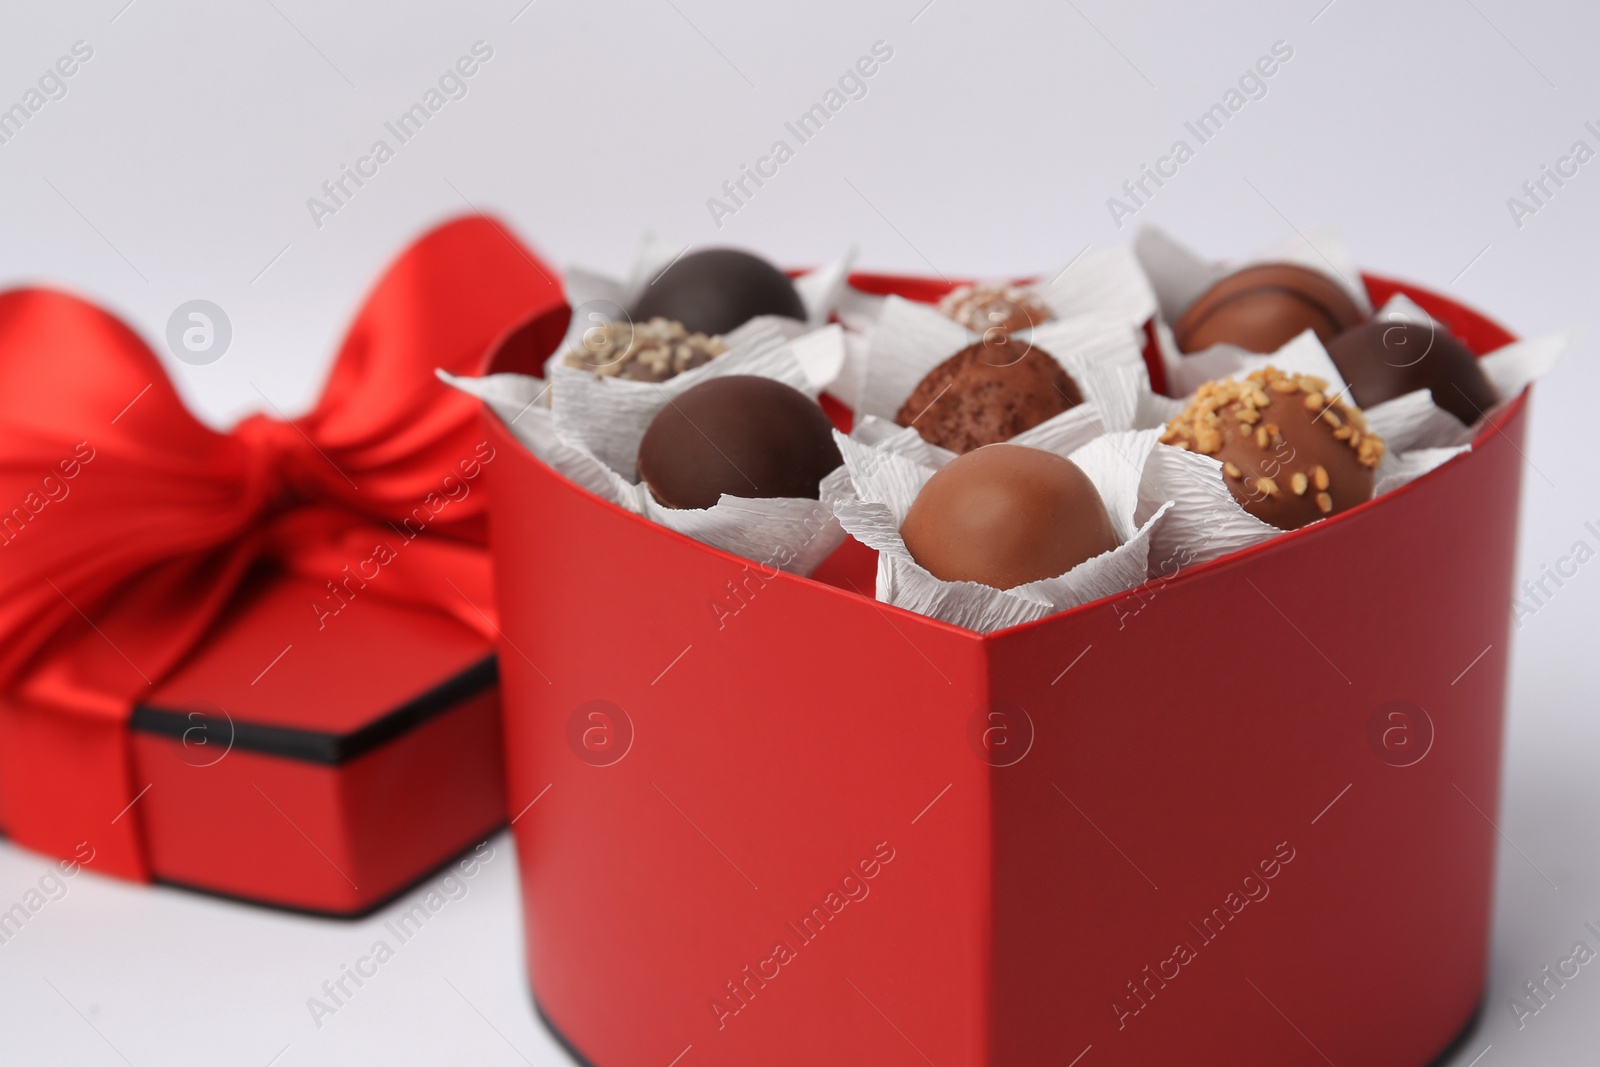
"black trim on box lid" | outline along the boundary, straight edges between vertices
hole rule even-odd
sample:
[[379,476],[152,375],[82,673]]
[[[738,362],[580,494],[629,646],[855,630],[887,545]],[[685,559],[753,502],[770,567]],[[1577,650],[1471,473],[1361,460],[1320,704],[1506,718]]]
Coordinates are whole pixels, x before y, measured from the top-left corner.
[[131,719],[132,730],[184,739],[194,728],[204,731],[208,739],[231,737],[231,747],[311,763],[337,765],[352,760],[404,734],[466,700],[494,686],[498,681],[497,661],[492,655],[386,714],[351,732],[340,734],[230,719],[221,721],[198,710],[183,711],[144,705],[135,706]]

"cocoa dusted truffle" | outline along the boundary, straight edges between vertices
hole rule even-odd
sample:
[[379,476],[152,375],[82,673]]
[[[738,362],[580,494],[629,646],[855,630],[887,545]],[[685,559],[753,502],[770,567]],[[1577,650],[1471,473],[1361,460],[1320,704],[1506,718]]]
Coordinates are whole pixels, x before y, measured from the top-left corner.
[[1080,389],[1052,355],[1002,333],[967,347],[934,368],[919,384],[894,417],[897,425],[914,426],[927,442],[961,453],[1006,440],[1084,402]]
[[657,414],[642,437],[637,458],[638,473],[656,500],[669,508],[694,509],[713,507],[723,494],[748,498],[797,497],[818,499],[821,480],[843,462],[832,435],[832,424],[820,407],[803,393],[777,380],[754,376],[728,375],[709,379],[685,391]]
[[1229,343],[1254,353],[1271,354],[1309,327],[1325,343],[1363,321],[1364,315],[1344,288],[1321,272],[1289,264],[1275,263],[1244,268],[1216,282],[1189,306],[1174,327],[1174,339],[1179,349],[1186,353],[1199,352],[1217,343]]
[[1266,367],[1241,380],[1219,380],[1202,385],[1183,412],[1168,423],[1160,441],[1221,460],[1226,484],[1243,509],[1279,529],[1291,530],[1348,509],[1373,497],[1374,473],[1385,451],[1383,440],[1369,431],[1361,411],[1327,395],[1327,384],[1320,379]]
[[1435,404],[1469,427],[1496,403],[1496,394],[1472,353],[1459,341],[1433,324],[1373,321],[1343,333],[1328,346],[1328,352],[1350,386],[1354,399],[1367,408],[1420,389],[1429,389]]
[[577,346],[565,353],[564,365],[590,370],[598,376],[648,382],[660,382],[705,364],[728,351],[722,337],[690,332],[681,324],[660,317],[641,324],[626,322],[610,323],[587,330],[580,338]]
[[995,444],[961,455],[931,477],[914,501],[900,530],[907,548],[918,564],[938,578],[949,581],[972,581],[1002,589],[1059,576],[1086,560],[1116,548],[1119,543],[1103,502],[1090,478],[1073,462],[1053,453],[1018,445]]
[[733,249],[712,249],[683,255],[648,284],[630,312],[635,321],[661,317],[681,322],[689,331],[713,335],[725,335],[756,316],[773,315],[804,321],[806,310],[790,279],[780,270],[757,256]]
[[1053,320],[1053,312],[1032,290],[1020,287],[989,285],[962,285],[953,290],[940,301],[939,311],[975,333],[986,334],[991,330],[1008,333],[1032,327]]

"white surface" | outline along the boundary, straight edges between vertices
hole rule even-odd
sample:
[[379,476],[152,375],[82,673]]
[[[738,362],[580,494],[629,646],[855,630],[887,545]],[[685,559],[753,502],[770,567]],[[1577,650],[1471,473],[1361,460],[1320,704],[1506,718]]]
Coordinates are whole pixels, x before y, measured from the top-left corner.
[[[1363,264],[1456,293],[1527,335],[1574,327],[1576,348],[1535,399],[1519,574],[1536,577],[1600,519],[1593,416],[1600,160],[1590,162],[1518,229],[1505,201],[1581,138],[1598,148],[1600,81],[1591,56],[1600,18],[1592,4],[1499,0],[1308,0],[1219,4],[934,0],[828,0],[778,10],[726,0],[580,4],[569,0],[327,5],[303,0],[145,0],[34,4],[8,0],[0,40],[0,102],[10,103],[79,38],[95,55],[0,153],[0,282],[45,278],[93,295],[157,339],[178,303],[205,296],[230,313],[234,348],[210,367],[167,362],[189,402],[218,425],[271,402],[291,412],[309,405],[347,318],[382,262],[427,223],[475,203],[499,212],[552,259],[622,271],[646,227],[693,242],[732,241],[793,264],[822,262],[857,241],[865,268],[1002,275],[1046,269],[1118,236],[1104,203],[1280,39],[1295,57],[1138,213],[1215,255],[1241,255],[1300,230],[1336,223]],[[510,849],[502,840],[496,860],[343,1010],[314,1027],[305,1000],[369,944],[384,915],[356,926],[291,917],[82,875],[0,952],[0,1062],[110,1064],[316,1063],[564,1062],[527,1008]],[[1517,632],[1502,831],[1491,997],[1459,1067],[1592,1063],[1600,1025],[1600,979],[1584,974],[1519,1032],[1505,999],[1600,920],[1600,804],[1594,787],[1593,635],[1600,631],[1600,564],[1583,568]],[[479,38],[495,58],[342,209],[316,229],[304,203]],[[704,203],[881,38],[895,57],[718,232]],[[42,858],[0,845],[0,902],[9,905],[44,873]]]

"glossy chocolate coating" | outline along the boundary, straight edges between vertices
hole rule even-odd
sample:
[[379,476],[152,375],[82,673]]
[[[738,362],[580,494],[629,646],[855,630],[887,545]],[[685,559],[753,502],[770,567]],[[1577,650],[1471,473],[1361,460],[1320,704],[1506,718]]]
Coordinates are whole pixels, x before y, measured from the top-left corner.
[[1325,343],[1363,321],[1363,315],[1349,294],[1336,282],[1320,272],[1290,264],[1265,264],[1242,269],[1220,280],[1193,302],[1174,327],[1174,340],[1183,353],[1199,352],[1217,343],[1231,343],[1253,353],[1271,354],[1309,327]]
[[1497,402],[1495,392],[1472,353],[1457,339],[1431,324],[1373,321],[1343,333],[1328,346],[1328,351],[1360,406],[1370,407],[1420,389],[1429,389],[1435,404],[1466,425],[1472,425]]
[[775,315],[803,321],[807,317],[804,306],[790,279],[774,266],[759,257],[734,249],[711,249],[684,255],[648,284],[629,313],[636,322],[661,317],[682,323],[688,331],[723,336],[758,315]]
[[949,581],[972,581],[1003,589],[1061,575],[1086,560],[1119,546],[1106,508],[1090,478],[1071,461],[1050,452],[1018,445],[994,444],[959,456],[925,483],[901,527],[902,538],[916,562],[937,577]]
[[1383,440],[1368,431],[1362,412],[1326,395],[1325,382],[1308,376],[1289,375],[1269,366],[1241,381],[1223,380],[1203,385],[1184,412],[1168,423],[1162,442],[1209,455],[1223,463],[1223,477],[1232,495],[1245,510],[1279,529],[1295,529],[1370,500],[1374,490],[1376,469],[1384,452]]
[[965,348],[930,371],[895,415],[900,426],[914,426],[926,441],[960,453],[1004,441],[1083,402],[1082,392],[1058,362],[1047,353],[1001,333]]
[[814,401],[788,385],[765,377],[733,375],[712,378],[687,390],[658,413],[641,440],[637,459],[638,473],[656,500],[667,507],[689,509],[713,507],[723,494],[747,498],[796,497],[818,499],[820,481],[842,463],[828,417]]

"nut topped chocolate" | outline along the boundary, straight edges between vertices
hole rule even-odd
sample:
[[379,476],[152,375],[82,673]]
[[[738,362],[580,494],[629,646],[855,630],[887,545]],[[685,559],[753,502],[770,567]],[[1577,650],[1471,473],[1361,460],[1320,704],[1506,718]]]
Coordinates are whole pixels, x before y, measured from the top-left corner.
[[944,297],[938,305],[940,312],[973,332],[986,335],[992,330],[1008,333],[1033,327],[1052,320],[1054,316],[1049,306],[1030,288],[984,284],[959,286]]
[[919,384],[894,417],[898,425],[915,428],[927,442],[960,453],[1006,440],[1084,402],[1081,390],[1058,362],[1044,350],[1000,333],[964,349],[935,367]]
[[1497,402],[1496,394],[1471,351],[1450,334],[1432,324],[1374,321],[1343,333],[1328,346],[1328,351],[1358,402],[1367,408],[1421,389],[1428,389],[1436,405],[1470,427]]
[[660,382],[710,362],[728,350],[722,337],[690,332],[680,323],[658,317],[641,324],[618,322],[593,327],[582,334],[576,347],[569,350],[563,358],[564,365],[590,370],[598,376],[645,382]]
[[760,257],[735,249],[711,249],[683,255],[659,274],[646,287],[629,313],[637,320],[661,317],[681,322],[688,330],[709,335],[726,335],[756,316],[772,315],[805,321],[806,310],[792,282],[783,272]]
[[722,495],[751,498],[793,497],[819,499],[821,480],[842,463],[829,420],[818,404],[796,389],[772,378],[729,374],[700,382],[671,401],[655,416],[641,440],[637,457],[638,473],[655,499],[668,508],[697,509],[715,506]]
[[1074,462],[1053,453],[1023,446],[996,443],[958,457],[931,477],[914,500],[900,529],[907,548],[918,564],[938,578],[948,581],[971,581],[1003,589],[1062,575],[1086,560],[1116,548],[1119,542],[1101,497],[1090,478]]
[[1363,321],[1363,313],[1343,287],[1320,271],[1285,263],[1272,263],[1243,268],[1217,281],[1190,305],[1173,328],[1175,344],[1185,353],[1198,352],[1218,343],[1229,343],[1254,353],[1271,354],[1308,328],[1313,330],[1324,344]]
[[1225,483],[1243,509],[1272,525],[1288,531],[1348,509],[1373,497],[1376,470],[1386,450],[1382,439],[1369,431],[1361,411],[1327,394],[1327,382],[1266,367],[1241,380],[1223,379],[1202,385],[1183,412],[1167,424],[1161,443],[1212,456],[1222,462]]

